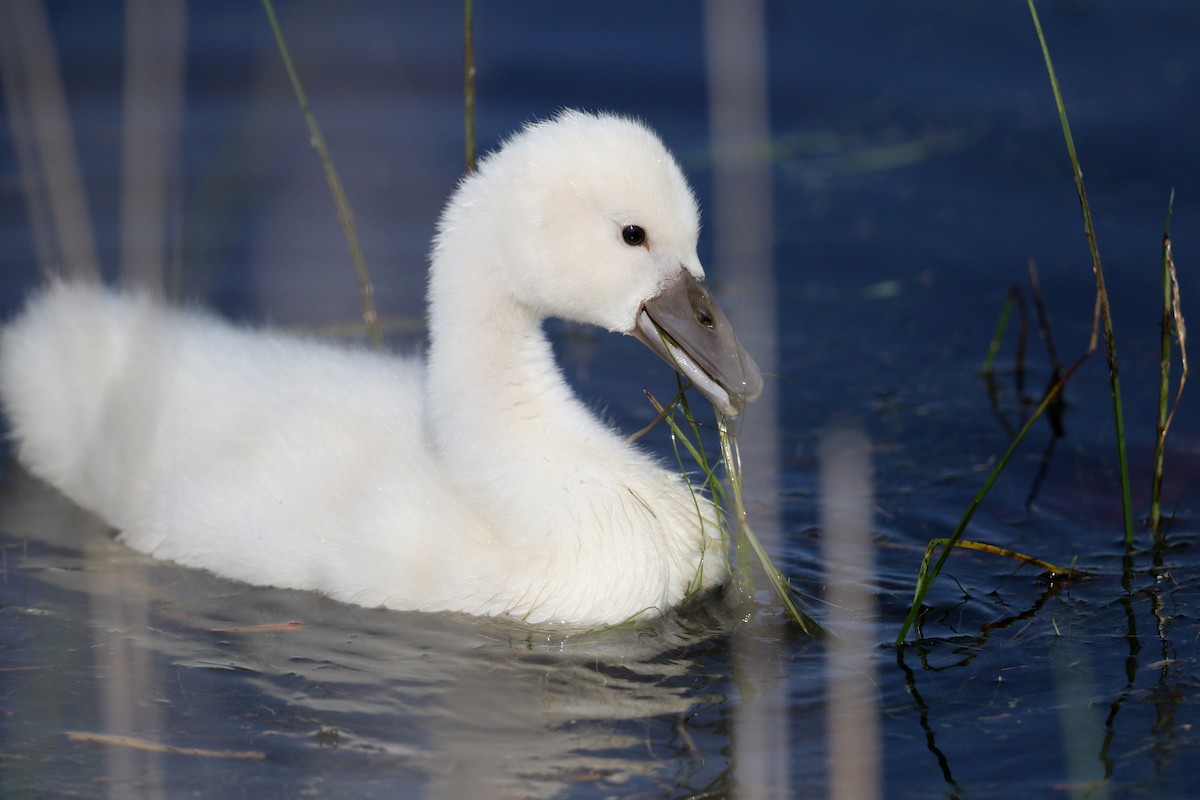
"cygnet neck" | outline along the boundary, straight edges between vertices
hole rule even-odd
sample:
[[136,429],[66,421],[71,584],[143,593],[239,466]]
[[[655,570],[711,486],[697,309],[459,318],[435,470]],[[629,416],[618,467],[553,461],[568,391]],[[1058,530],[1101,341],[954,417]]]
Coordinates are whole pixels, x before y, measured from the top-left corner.
[[486,517],[517,533],[534,526],[574,527],[561,520],[552,520],[564,498],[575,499],[567,514],[586,506],[594,491],[602,492],[620,466],[623,440],[593,417],[565,381],[543,328],[543,315],[518,299],[501,282],[502,270],[469,244],[480,240],[470,235],[480,230],[462,225],[440,239],[431,264],[429,316],[430,336],[424,403],[425,428],[446,471],[484,509]]

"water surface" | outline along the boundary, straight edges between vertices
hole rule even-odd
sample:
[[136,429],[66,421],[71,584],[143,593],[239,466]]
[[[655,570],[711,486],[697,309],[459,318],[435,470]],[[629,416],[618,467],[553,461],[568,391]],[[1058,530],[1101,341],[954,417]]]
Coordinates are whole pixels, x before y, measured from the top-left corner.
[[[1036,258],[1059,357],[1070,361],[1087,346],[1094,287],[1062,136],[1024,3],[767,4],[758,50],[766,81],[732,95],[766,98],[766,140],[734,148],[720,122],[718,38],[745,35],[696,6],[476,4],[480,143],[489,148],[524,121],[569,106],[615,110],[644,117],[679,155],[707,214],[700,253],[746,344],[778,377],[745,421],[744,446],[752,516],[793,581],[845,640],[865,631],[870,647],[849,660],[760,614],[746,622],[715,597],[642,628],[578,634],[447,615],[406,614],[344,606],[307,593],[251,588],[143,557],[114,542],[111,530],[8,462],[0,489],[0,786],[3,796],[625,797],[818,796],[832,793],[833,766],[874,752],[885,797],[1188,797],[1197,754],[1197,401],[1187,394],[1172,431],[1165,496],[1174,520],[1157,546],[1145,529],[1157,378],[1160,244],[1170,189],[1185,314],[1200,290],[1192,265],[1200,174],[1195,145],[1200,9],[1166,0],[1128,7],[1104,2],[1045,3],[1041,9],[1083,163],[1113,302],[1134,484],[1137,547],[1124,547],[1106,367],[1097,353],[1068,387],[1064,439],[1039,425],[978,513],[966,535],[1088,570],[1090,578],[1057,582],[1002,558],[974,553],[953,556],[907,646],[893,647],[926,541],[949,533],[1000,453],[1020,412],[1012,381],[1013,332],[1001,352],[1001,417],[994,414],[977,374],[1006,291],[1015,283],[1028,294],[1027,259]],[[111,280],[150,261],[170,291],[240,319],[340,334],[357,319],[358,297],[338,223],[259,6],[197,2],[186,10],[183,96],[161,197],[163,245],[140,259],[121,240],[126,24],[116,8],[50,3],[49,32],[63,84],[95,261]],[[461,22],[456,5],[289,3],[280,17],[347,189],[394,347],[419,348],[425,255],[439,207],[461,173]],[[877,607],[875,624],[837,622],[827,606],[818,454],[832,420],[848,421],[870,437],[873,467],[872,546],[859,578]],[[0,309],[11,314],[61,251],[45,243],[38,193],[58,186],[23,155],[17,94],[6,82],[0,138]],[[674,380],[635,342],[563,325],[551,326],[573,383],[623,430],[637,430],[653,416],[641,389],[669,397]],[[850,717],[868,721],[858,749],[834,752],[831,729]],[[830,706],[829,673],[860,676],[855,703]],[[1050,364],[1036,334],[1030,341],[1028,391],[1041,390]],[[154,753],[114,736],[192,750]],[[1029,494],[1053,440],[1053,452],[1033,503]],[[673,457],[661,430],[647,445]]]

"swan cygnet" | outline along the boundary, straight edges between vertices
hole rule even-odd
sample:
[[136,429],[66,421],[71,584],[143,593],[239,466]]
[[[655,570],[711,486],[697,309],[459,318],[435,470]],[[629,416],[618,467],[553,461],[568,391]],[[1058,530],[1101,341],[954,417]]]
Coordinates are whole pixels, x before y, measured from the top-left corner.
[[654,133],[628,118],[568,111],[524,127],[461,182],[443,210],[432,251],[428,293],[429,348],[423,361],[229,325],[208,314],[170,307],[143,294],[114,292],[78,283],[55,283],[39,293],[0,336],[0,391],[19,459],[28,469],[119,529],[122,541],[143,553],[253,584],[315,591],[362,606],[506,616],[530,622],[597,626],[660,615],[693,592],[725,581],[727,557],[712,505],[680,476],[626,441],[576,398],[557,367],[542,322],[551,316],[634,335],[683,373],[726,415],[735,416],[761,391],[762,377],[708,293],[697,252],[698,206],[676,162]]

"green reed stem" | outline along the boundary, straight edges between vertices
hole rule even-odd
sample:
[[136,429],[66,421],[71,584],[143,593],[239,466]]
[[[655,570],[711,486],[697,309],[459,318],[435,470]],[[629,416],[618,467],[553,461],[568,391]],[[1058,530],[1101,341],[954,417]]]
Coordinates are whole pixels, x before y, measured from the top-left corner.
[[[719,530],[719,540],[722,545],[721,554],[725,562],[727,572],[732,570],[729,561],[729,550],[726,539],[725,509],[727,505],[723,489],[713,467],[708,465],[699,431],[683,400],[685,388],[680,380],[680,390],[665,409],[648,390],[645,394],[658,413],[652,425],[664,420],[672,432],[672,443],[681,476],[692,494],[696,512],[702,527],[706,524],[702,497],[698,496],[684,461],[680,447],[681,443],[694,461],[702,467],[704,484],[709,488],[715,520]],[[703,572],[705,564],[706,552],[702,558],[696,574],[685,591],[685,598],[691,596],[703,586]],[[675,418],[676,409],[681,409],[686,419],[691,424],[695,438],[695,446]]]
[[[720,525],[727,560],[729,556],[729,544],[724,535],[732,534],[734,559],[728,564],[735,590],[746,601],[755,598],[751,556],[756,558],[773,592],[784,605],[789,617],[807,634],[815,638],[825,634],[823,627],[797,605],[795,593],[787,579],[776,566],[750,526],[742,497],[742,473],[736,438],[729,428],[728,419],[718,411],[717,416],[722,460],[728,480],[728,492],[716,474],[715,466],[707,457],[699,427],[689,407],[683,379],[677,375],[681,390],[666,409],[647,391],[647,396],[661,419],[670,427],[677,457],[685,481],[692,487],[679,450],[680,444],[701,469]],[[672,412],[680,410],[690,429],[690,435],[684,431]]]
[[985,378],[994,375],[994,364],[1002,343],[1003,337],[1007,327],[1015,301],[1013,293],[1009,292],[1006,296],[991,340],[980,373]]
[[982,486],[972,500],[950,537],[943,540],[946,546],[933,566],[918,577],[911,606],[895,642],[896,646],[902,644],[920,612],[923,600],[940,572],[954,547],[958,542],[978,507],[982,502],[1033,425],[1060,393],[1066,382],[1086,359],[1086,354],[1078,359],[1046,393],[1041,402],[1013,439],[1008,448],[993,468]]
[[[1173,259],[1170,234],[1170,220],[1172,215],[1174,195],[1173,189],[1169,198],[1167,214],[1164,226],[1162,263],[1163,294],[1159,397],[1154,460],[1154,467],[1150,508],[1150,526],[1155,538],[1161,537],[1161,497],[1166,437],[1180,400],[1187,377],[1188,369],[1186,351],[1186,329],[1181,311],[1178,278]],[[1169,399],[1172,340],[1178,341],[1181,357],[1181,375],[1173,404]]]
[[[757,558],[775,594],[784,605],[789,615],[806,634],[814,638],[824,635],[824,629],[796,604],[791,586],[775,565],[749,524],[742,497],[742,483],[740,457],[735,436],[730,432],[727,418],[718,412],[718,426],[720,442],[733,502],[732,516],[737,527],[739,546],[746,545]],[[739,551],[738,568],[742,569],[746,562],[743,552]]]
[[1047,69],[1071,164],[1084,222],[1084,230],[1090,252],[1097,291],[1097,299],[1103,323],[1104,339],[1111,386],[1122,498],[1125,543],[1127,547],[1133,547],[1133,526],[1131,492],[1126,445],[1125,431],[1114,335],[1108,298],[1092,218],[1079,162],[1061,93],[1045,38],[1033,0],[1027,0]]
[[271,0],[262,0],[287,73],[310,133],[310,142],[319,155],[337,211],[337,215],[347,241],[359,286],[362,302],[362,317],[373,345],[377,348],[382,348],[383,340],[380,324],[374,301],[374,293],[356,232],[352,213],[340,180],[327,146],[308,101],[277,19]]

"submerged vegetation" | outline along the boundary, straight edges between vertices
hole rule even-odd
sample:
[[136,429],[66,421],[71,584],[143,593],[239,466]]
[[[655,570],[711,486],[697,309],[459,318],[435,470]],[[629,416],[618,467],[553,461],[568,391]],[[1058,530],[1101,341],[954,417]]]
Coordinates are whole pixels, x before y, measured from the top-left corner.
[[[1038,418],[1046,414],[1057,436],[1061,435],[1061,397],[1064,386],[1097,347],[1098,335],[1103,334],[1111,390],[1126,550],[1131,552],[1135,544],[1125,425],[1110,304],[1083,177],[1056,74],[1034,1],[1027,0],[1057,109],[1078,196],[1096,287],[1095,315],[1088,347],[1067,370],[1059,364],[1049,331],[1034,264],[1030,262],[1030,277],[1041,327],[1053,366],[1053,377],[1039,404],[1013,437],[1009,447],[998,460],[950,536],[930,541],[917,577],[912,604],[894,643],[903,644],[910,629],[916,624],[923,607],[922,602],[955,546],[987,551],[1035,565],[1054,578],[1078,576],[1084,574],[1074,569],[1056,566],[1033,557],[961,538],[970,520]],[[1155,538],[1161,537],[1161,502],[1162,466],[1166,435],[1186,382],[1187,372],[1185,324],[1180,308],[1179,286],[1170,246],[1170,210],[1175,195],[1172,191],[1163,240],[1162,270],[1163,292],[1162,343],[1160,386],[1152,495],[1149,524]],[[1007,296],[982,370],[996,409],[992,369],[1014,303],[1021,309],[1021,329],[1018,336],[1016,380],[1019,397],[1023,394],[1023,359],[1027,326],[1020,292],[1014,289]],[[1182,371],[1173,403],[1169,402],[1172,340],[1179,344]],[[931,555],[939,545],[944,549],[930,568]]]
[[[652,395],[646,394],[659,414],[654,423],[663,420],[669,425],[681,470],[689,485],[695,487],[687,477],[688,471],[680,450],[681,445],[701,470],[704,485],[712,499],[726,546],[725,558],[729,559],[731,554],[728,539],[733,539],[732,558],[728,564],[736,599],[752,603],[755,599],[755,560],[776,599],[782,604],[789,618],[805,633],[816,638],[824,633],[822,626],[801,608],[794,588],[774,563],[751,526],[743,503],[741,461],[730,419],[716,411],[721,457],[728,484],[728,490],[705,452],[701,432],[688,403],[683,379],[678,377],[680,389],[666,409]],[[645,428],[632,438],[644,433]]]

